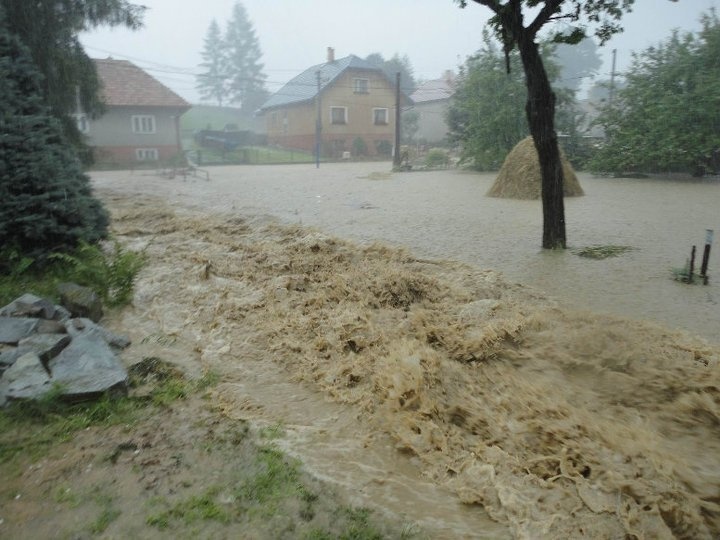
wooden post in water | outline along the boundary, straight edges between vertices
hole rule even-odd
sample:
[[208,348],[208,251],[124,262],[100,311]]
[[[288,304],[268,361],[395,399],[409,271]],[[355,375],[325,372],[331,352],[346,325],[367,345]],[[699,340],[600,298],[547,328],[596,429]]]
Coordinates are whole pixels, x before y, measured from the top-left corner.
[[688,283],[692,283],[693,281],[694,268],[695,264],[696,251],[696,247],[694,244],[692,247],[691,256],[689,264],[689,268],[687,280]]
[[714,231],[710,229],[706,229],[706,237],[700,275],[702,277],[704,285],[707,285],[709,279],[707,275],[707,270]]

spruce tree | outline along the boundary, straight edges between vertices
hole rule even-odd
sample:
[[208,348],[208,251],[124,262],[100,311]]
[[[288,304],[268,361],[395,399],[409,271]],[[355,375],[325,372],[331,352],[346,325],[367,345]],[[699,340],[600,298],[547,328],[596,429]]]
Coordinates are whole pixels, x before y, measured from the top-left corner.
[[222,106],[227,94],[224,65],[224,45],[220,28],[216,20],[213,19],[208,29],[204,42],[204,46],[201,56],[203,61],[199,66],[205,70],[197,76],[197,88],[200,94],[203,99],[212,100],[220,106]]
[[33,62],[29,51],[6,26],[2,5],[0,7],[0,247],[5,254],[13,250],[41,261],[54,252],[71,250],[82,241],[93,243],[107,235],[108,216],[100,201],[92,196],[89,178],[83,173],[78,159],[65,137],[59,122],[43,101],[42,78]]
[[252,24],[243,5],[239,2],[234,5],[232,16],[227,26],[225,37],[225,51],[226,70],[229,77],[228,88],[230,101],[240,104],[240,108],[248,114],[252,113],[264,103],[268,95],[264,85],[266,77],[263,72],[263,65],[260,61],[262,54],[259,43]]

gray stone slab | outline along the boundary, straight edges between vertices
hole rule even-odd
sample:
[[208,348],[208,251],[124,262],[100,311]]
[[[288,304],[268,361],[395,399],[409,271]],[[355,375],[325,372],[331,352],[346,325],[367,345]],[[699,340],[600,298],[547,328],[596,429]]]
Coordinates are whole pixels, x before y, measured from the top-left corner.
[[6,350],[0,353],[0,368],[5,369],[10,366],[14,364],[18,358],[24,354],[30,351],[24,351],[16,347],[8,350]]
[[55,315],[53,320],[58,321],[63,323],[68,320],[72,317],[72,313],[64,307],[60,305],[55,305]]
[[22,356],[9,368],[3,373],[2,383],[6,386],[5,395],[6,399],[37,399],[49,391],[52,386],[52,382],[39,357],[31,351]]
[[41,360],[46,366],[50,360],[58,355],[71,341],[71,337],[67,334],[34,334],[19,341],[18,345],[18,349],[31,351],[38,355]]
[[66,328],[64,323],[58,320],[49,320],[41,319],[35,331],[40,334],[66,334],[67,332]]
[[68,334],[74,337],[85,334],[94,332],[99,334],[110,346],[121,349],[125,349],[131,344],[131,340],[126,336],[116,334],[95,323],[91,320],[86,318],[75,318],[66,322],[65,326]]
[[26,293],[19,297],[9,304],[0,310],[0,316],[25,317],[29,317],[47,319],[52,319],[56,313],[56,306],[50,301],[32,294]]
[[38,319],[30,318],[5,317],[3,315],[0,319],[0,343],[12,344],[16,344],[22,339],[30,335],[36,330],[38,323]]
[[111,389],[127,387],[128,377],[126,370],[119,360],[99,333],[95,332],[90,332],[74,337],[70,344],[55,358],[48,363],[52,376],[52,381],[60,383],[66,395],[77,396],[100,393]]
[[103,313],[101,300],[93,290],[87,287],[83,287],[73,283],[62,283],[57,286],[62,305],[69,310],[74,317],[86,317],[97,323],[102,317]]

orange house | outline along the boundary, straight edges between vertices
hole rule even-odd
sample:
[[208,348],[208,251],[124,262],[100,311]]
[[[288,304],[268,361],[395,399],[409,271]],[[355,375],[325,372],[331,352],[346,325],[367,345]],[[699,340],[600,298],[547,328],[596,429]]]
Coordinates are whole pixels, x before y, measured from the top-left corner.
[[[396,100],[395,85],[381,69],[354,55],[335,60],[333,50],[328,48],[328,62],[309,68],[288,82],[261,107],[260,112],[265,118],[268,144],[286,148],[315,152],[316,130],[319,110],[321,129],[321,155],[334,158],[353,156],[390,156],[394,145]],[[401,95],[401,107],[411,102],[407,96]]]

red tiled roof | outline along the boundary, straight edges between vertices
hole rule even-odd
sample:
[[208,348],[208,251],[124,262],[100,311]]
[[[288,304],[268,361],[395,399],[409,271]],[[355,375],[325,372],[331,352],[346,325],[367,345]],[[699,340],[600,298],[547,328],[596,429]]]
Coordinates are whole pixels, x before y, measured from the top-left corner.
[[190,108],[190,104],[178,95],[140,68],[128,61],[109,59],[94,59],[102,86],[102,93],[105,103],[110,106],[145,106]]

